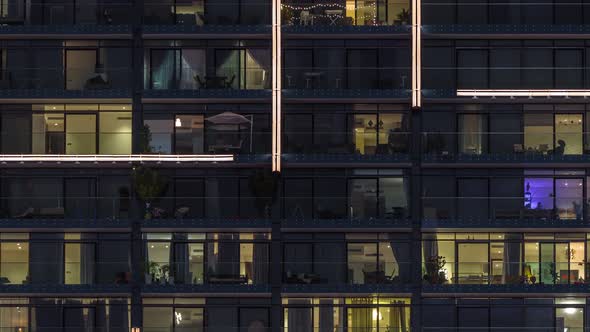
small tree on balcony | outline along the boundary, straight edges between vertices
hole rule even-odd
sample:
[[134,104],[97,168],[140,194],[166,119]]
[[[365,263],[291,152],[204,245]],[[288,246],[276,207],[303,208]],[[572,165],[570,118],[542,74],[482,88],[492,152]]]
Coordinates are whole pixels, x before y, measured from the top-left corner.
[[426,267],[426,273],[424,276],[425,281],[431,284],[443,284],[448,281],[445,274],[442,270],[446,264],[446,260],[444,256],[432,256],[428,257],[425,263]]
[[146,210],[144,217],[146,219],[151,219],[152,216],[151,211],[151,207],[154,202],[158,200],[165,191],[167,187],[167,181],[164,177],[160,176],[158,172],[149,168],[141,167],[136,167],[133,171],[133,179],[135,191],[140,199],[144,202]]
[[268,169],[260,169],[250,176],[249,181],[249,185],[259,217],[266,218],[270,217],[270,210],[276,199],[276,194],[278,183],[278,175],[272,172]]

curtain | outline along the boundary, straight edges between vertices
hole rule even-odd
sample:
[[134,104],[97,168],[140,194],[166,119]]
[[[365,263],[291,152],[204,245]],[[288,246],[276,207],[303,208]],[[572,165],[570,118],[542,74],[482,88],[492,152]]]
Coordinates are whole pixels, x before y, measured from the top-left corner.
[[[130,271],[130,255],[129,240],[123,238],[118,240],[109,240],[101,239],[98,243],[98,248],[99,270],[97,274],[97,283],[112,283],[117,282],[118,275],[121,277]],[[145,256],[147,264],[147,253]]]
[[216,275],[224,277],[235,277],[239,275],[240,260],[239,249],[239,243],[232,239],[230,234],[230,238],[227,238],[228,234],[224,235],[220,235],[219,240],[217,243],[217,253],[214,252],[215,243],[210,243],[210,247],[208,253],[210,269],[211,267]]
[[151,89],[169,89],[174,88],[175,68],[176,70],[175,59],[177,51],[173,50],[154,50],[151,54]]
[[[271,57],[269,51],[265,49],[247,49],[246,51],[249,57],[256,63],[257,67],[250,67],[246,68],[246,77],[253,76],[248,81],[253,83],[255,85],[260,85],[264,88],[268,88],[270,83],[270,76],[269,70],[271,67]],[[248,85],[246,88],[250,88]]]
[[62,284],[64,281],[64,252],[63,233],[59,234],[31,233],[30,252],[30,264],[31,282],[37,284]]
[[180,89],[195,89],[199,88],[196,79],[197,74],[203,82],[206,74],[206,53],[204,49],[181,49],[181,74]]
[[372,320],[373,310],[377,310],[377,308],[348,308],[352,311],[349,317],[349,321],[350,323],[348,328],[352,332],[372,332],[373,328],[372,324]]
[[346,265],[346,249],[343,243],[315,243],[313,250],[313,271],[320,277],[322,282],[326,282],[342,284],[346,283],[347,270]]
[[[269,247],[268,243],[255,242],[253,250],[253,257],[254,273],[253,280],[254,284],[267,284],[269,280]],[[257,234],[254,236],[254,240],[262,241],[267,239],[263,235]]]
[[504,255],[503,282],[504,284],[513,283],[518,283],[520,279],[521,269],[521,248],[520,243],[516,242],[504,242]]
[[81,259],[80,274],[80,284],[94,284],[95,268],[95,247],[94,243],[81,243],[80,248],[81,252],[80,255]]
[[[82,331],[86,331],[85,327],[94,326],[94,322],[90,320],[86,321],[84,318],[84,309],[80,300],[66,299],[64,303],[63,312],[64,312],[63,317],[63,327],[65,332]],[[90,316],[94,318],[93,314],[89,312],[89,320]]]
[[[288,315],[288,332],[308,332],[313,331],[312,320],[312,307],[290,307],[287,309]],[[290,299],[288,305],[310,305],[309,300],[301,299]]]
[[484,118],[480,115],[470,114],[460,115],[459,122],[461,135],[460,136],[460,146],[461,148],[460,153],[475,154],[481,154],[483,149],[483,132],[485,131],[484,124]]
[[214,178],[207,178],[205,184],[205,191],[206,203],[205,207],[206,217],[221,217],[221,208],[222,204],[220,196],[220,191],[219,180]]
[[187,234],[174,233],[173,236],[174,246],[174,250],[170,250],[170,261],[173,266],[172,274],[175,283],[184,284],[190,284],[191,282],[189,274],[189,252],[187,240],[188,240]]
[[236,2],[233,3],[225,1],[205,1],[206,23],[216,25],[226,25],[237,24],[239,19],[239,8]]
[[109,323],[108,321],[109,332],[129,332],[129,307],[126,299],[111,299],[109,302]]
[[295,275],[303,273],[312,273],[312,248],[311,244],[296,244],[290,243],[284,245],[284,259],[285,273]]
[[30,316],[33,317],[32,326],[32,330],[36,332],[61,332],[63,328],[62,315],[62,307],[56,304],[56,299],[43,299],[31,298],[31,304],[33,308],[33,314]]
[[397,275],[399,278],[399,282],[409,282],[410,280],[411,267],[410,266],[410,251],[409,244],[405,242],[390,241],[390,246],[397,265]]
[[319,318],[319,332],[334,332],[334,311],[333,300],[329,299],[320,299]]
[[[95,260],[96,252],[95,243],[81,243],[80,246],[80,284],[93,284],[95,281]],[[81,236],[81,240],[90,239],[90,238],[95,239],[94,233],[90,236],[84,232]]]
[[394,301],[390,304],[397,305],[389,308],[389,327],[388,332],[407,332],[407,321],[408,317],[406,317],[406,312],[403,301]]
[[108,318],[106,304],[105,300],[98,300],[97,299],[95,308],[96,312],[96,332],[110,332],[107,323],[108,325]]
[[236,76],[232,84],[232,88],[240,88],[240,74],[239,70],[240,66],[240,55],[243,50],[237,49],[231,50],[216,50],[215,53],[216,76],[226,76],[229,83],[234,75]]

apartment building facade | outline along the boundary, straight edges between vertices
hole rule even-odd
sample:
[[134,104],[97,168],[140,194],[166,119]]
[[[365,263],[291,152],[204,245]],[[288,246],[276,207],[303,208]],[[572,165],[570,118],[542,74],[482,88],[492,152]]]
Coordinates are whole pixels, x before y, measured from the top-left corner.
[[584,331],[590,328],[590,291],[589,162],[590,91],[588,70],[590,5],[581,1],[512,1],[364,0],[329,1],[259,0],[0,0],[0,330],[13,332],[102,331],[160,332],[215,331],[279,332],[540,331]]

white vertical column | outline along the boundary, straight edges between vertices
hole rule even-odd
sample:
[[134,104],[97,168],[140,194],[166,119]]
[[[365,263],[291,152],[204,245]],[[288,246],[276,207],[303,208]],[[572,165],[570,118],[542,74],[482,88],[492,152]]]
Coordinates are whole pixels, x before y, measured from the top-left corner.
[[412,108],[421,108],[421,0],[412,0]]
[[282,69],[281,56],[281,5],[280,0],[272,0],[272,172],[281,172],[281,121],[282,123],[281,116],[281,73]]

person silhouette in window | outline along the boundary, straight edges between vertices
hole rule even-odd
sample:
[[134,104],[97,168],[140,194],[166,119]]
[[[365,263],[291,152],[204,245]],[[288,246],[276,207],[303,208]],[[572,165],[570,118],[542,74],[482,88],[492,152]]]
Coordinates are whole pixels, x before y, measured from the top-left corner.
[[565,147],[566,145],[565,141],[564,141],[560,139],[557,143],[558,143],[558,145],[554,150],[554,155],[561,156],[563,156],[565,151]]

